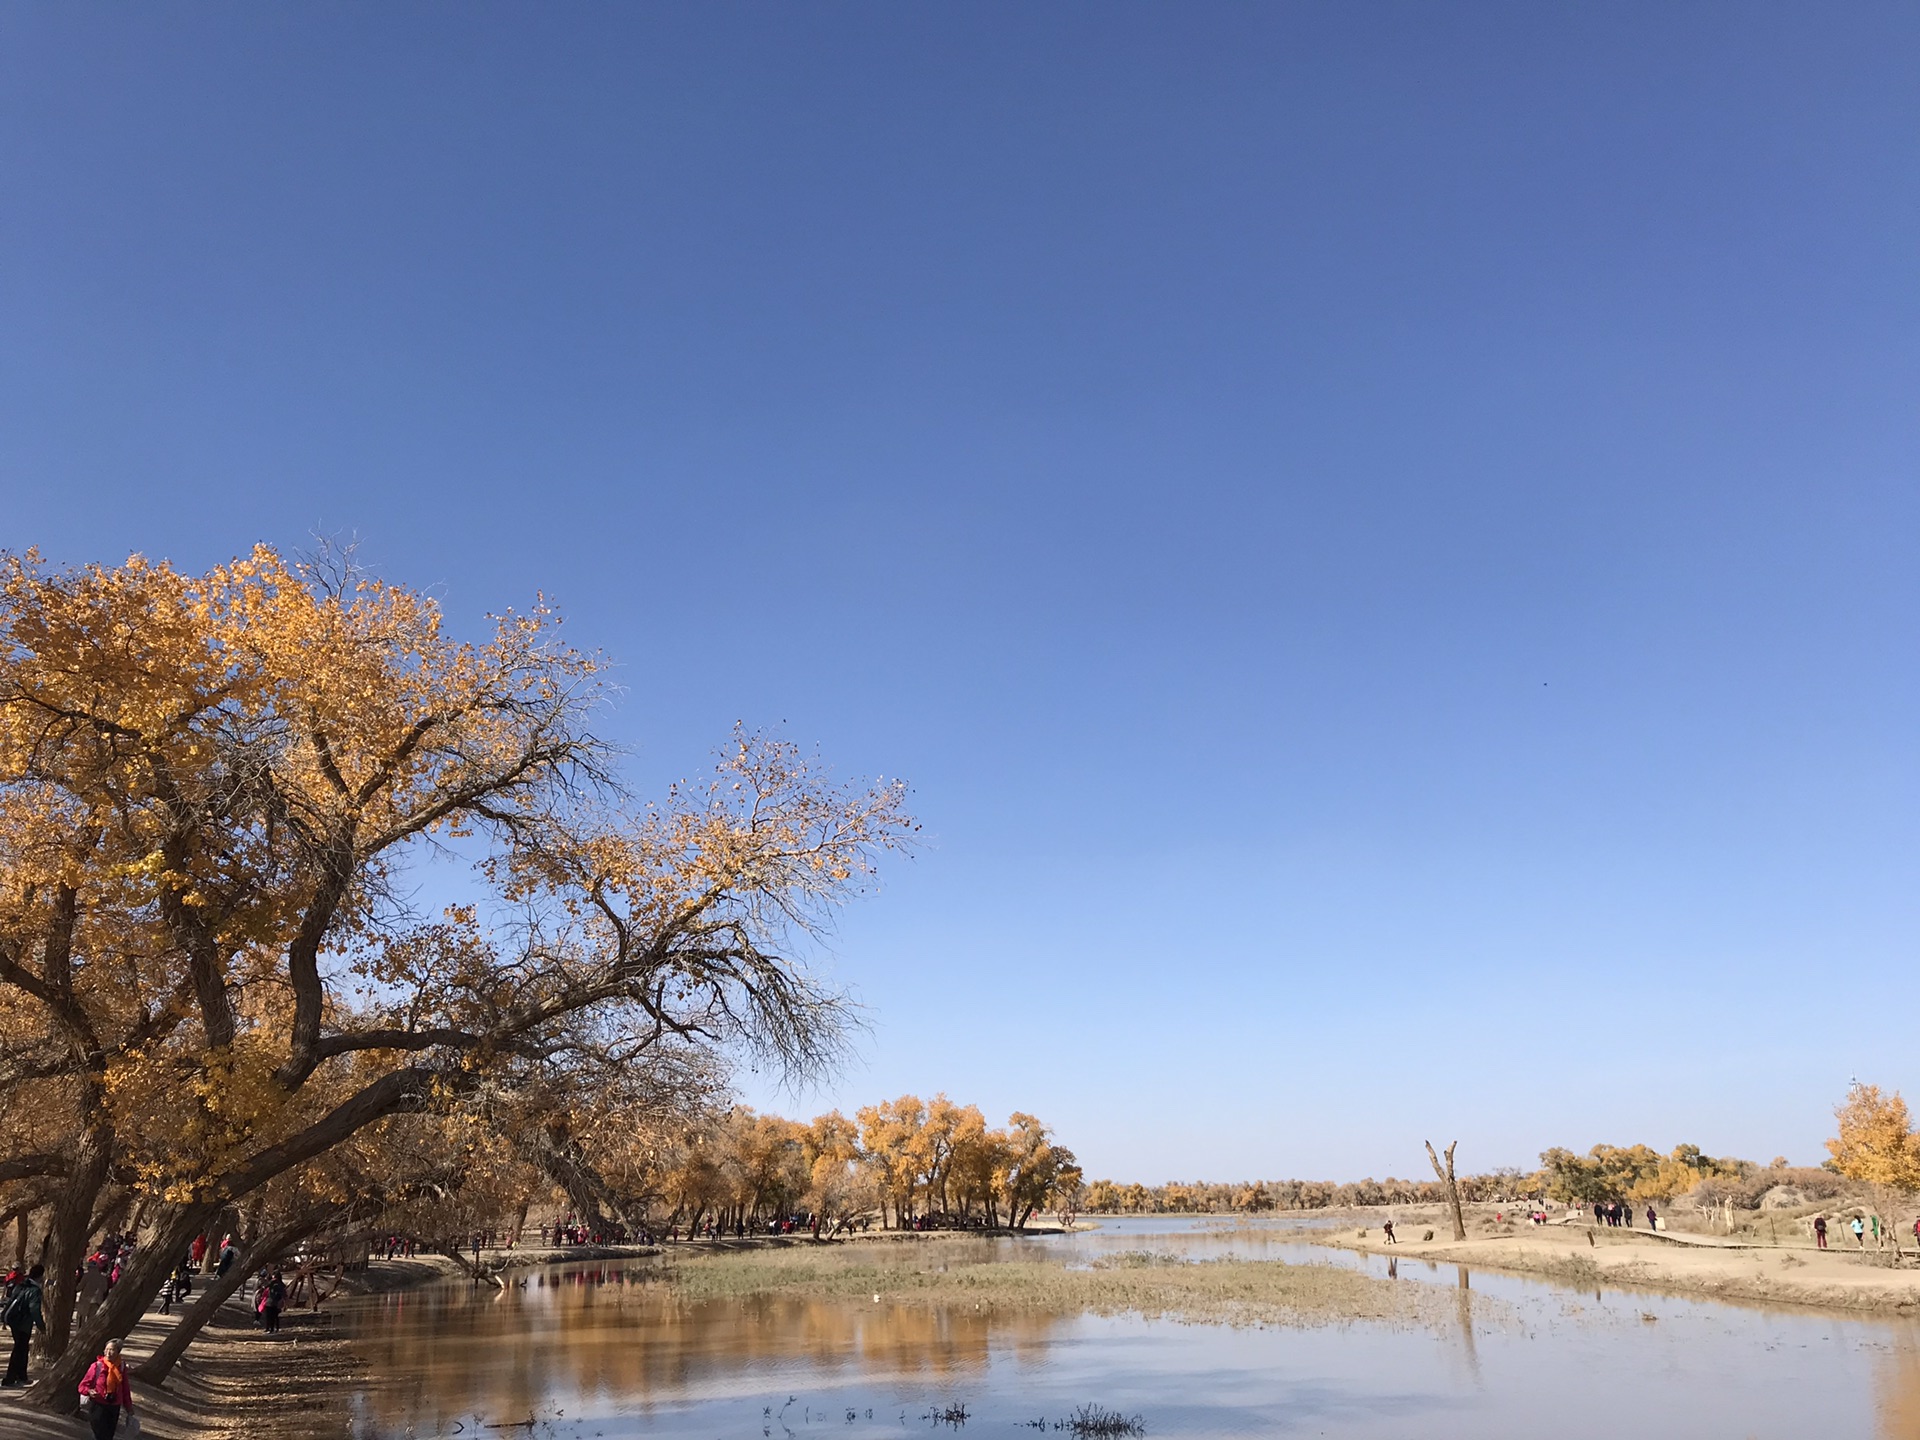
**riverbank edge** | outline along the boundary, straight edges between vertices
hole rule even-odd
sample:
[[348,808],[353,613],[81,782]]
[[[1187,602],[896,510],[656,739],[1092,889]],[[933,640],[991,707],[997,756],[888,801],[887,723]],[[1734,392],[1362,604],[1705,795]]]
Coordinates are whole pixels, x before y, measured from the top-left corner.
[[[1092,1225],[1138,1218],[1198,1220],[1223,1233],[1249,1227],[1280,1238],[1384,1257],[1452,1264],[1588,1289],[1596,1286],[1763,1307],[1789,1307],[1862,1318],[1909,1318],[1920,1312],[1920,1272],[1875,1262],[1888,1252],[1855,1251],[1837,1237],[1833,1248],[1822,1251],[1810,1243],[1759,1243],[1700,1234],[1690,1230],[1650,1232],[1561,1222],[1536,1227],[1522,1219],[1499,1222],[1513,1207],[1484,1203],[1466,1206],[1469,1234],[1466,1240],[1408,1238],[1430,1228],[1444,1235],[1450,1224],[1443,1205],[1426,1204],[1274,1211],[1255,1217],[1201,1213],[1144,1217],[1098,1213],[1083,1218]],[[1387,1245],[1380,1228],[1390,1218],[1401,1232],[1397,1244]]]
[[[1668,1237],[1599,1231],[1590,1241],[1587,1227],[1575,1226],[1544,1236],[1538,1232],[1431,1241],[1403,1240],[1391,1245],[1380,1239],[1315,1229],[1292,1232],[1289,1238],[1370,1255],[1447,1264],[1541,1280],[1581,1289],[1600,1287],[1742,1304],[1844,1313],[1849,1316],[1909,1317],[1920,1312],[1920,1274],[1873,1265],[1868,1255],[1806,1247],[1700,1244]],[[1769,1261],[1814,1272],[1764,1269]]]

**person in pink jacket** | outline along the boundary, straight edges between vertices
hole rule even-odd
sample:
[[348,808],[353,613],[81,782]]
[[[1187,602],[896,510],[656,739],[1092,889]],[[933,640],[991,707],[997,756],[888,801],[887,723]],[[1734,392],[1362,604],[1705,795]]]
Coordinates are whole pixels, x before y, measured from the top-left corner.
[[116,1431],[122,1411],[131,1411],[133,1402],[129,1383],[121,1359],[121,1342],[117,1339],[109,1339],[102,1353],[91,1365],[79,1385],[79,1394],[88,1408],[93,1440],[111,1440]]

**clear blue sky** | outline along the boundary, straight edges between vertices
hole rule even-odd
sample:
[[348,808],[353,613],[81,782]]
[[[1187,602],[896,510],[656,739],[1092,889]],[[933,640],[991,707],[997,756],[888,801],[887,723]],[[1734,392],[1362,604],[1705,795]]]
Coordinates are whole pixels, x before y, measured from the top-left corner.
[[462,623],[549,590],[630,688],[614,727],[646,781],[690,771],[736,719],[780,723],[849,772],[908,776],[930,841],[839,934],[829,963],[873,1010],[862,1063],[795,1111],[919,1090],[1042,1113],[1096,1174],[1133,1178],[1417,1173],[1428,1134],[1479,1168],[1606,1139],[1813,1161],[1849,1075],[1917,1089],[1920,514],[1920,11],[1909,5],[85,5],[0,7],[0,542],[72,562],[146,552],[199,568],[253,545],[351,531],[387,576],[435,588]]

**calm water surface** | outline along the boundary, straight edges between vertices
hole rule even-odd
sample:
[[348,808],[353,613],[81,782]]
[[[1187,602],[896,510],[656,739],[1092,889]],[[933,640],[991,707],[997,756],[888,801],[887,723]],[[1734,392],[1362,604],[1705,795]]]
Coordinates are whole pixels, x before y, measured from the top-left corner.
[[[965,1435],[1029,1435],[1090,1402],[1140,1417],[1149,1436],[1512,1437],[1665,1437],[1920,1438],[1920,1330],[1916,1326],[1607,1291],[1600,1293],[1404,1260],[1392,1267],[1396,1282],[1447,1287],[1456,1321],[1442,1331],[1358,1323],[1326,1329],[1245,1328],[1081,1315],[994,1317],[908,1306],[776,1299],[682,1303],[652,1282],[646,1262],[560,1266],[522,1273],[528,1284],[502,1293],[455,1284],[365,1301],[348,1316],[385,1381],[359,1398],[356,1431],[365,1440],[460,1434],[464,1440],[593,1440],[597,1437],[875,1437],[953,1432],[935,1418],[947,1405],[966,1405]],[[1086,1264],[1103,1253],[1145,1249],[1192,1258],[1322,1259],[1387,1276],[1388,1261],[1283,1239],[1272,1228],[1153,1218],[1112,1221],[1079,1236],[976,1243],[1001,1255],[1048,1253]]]

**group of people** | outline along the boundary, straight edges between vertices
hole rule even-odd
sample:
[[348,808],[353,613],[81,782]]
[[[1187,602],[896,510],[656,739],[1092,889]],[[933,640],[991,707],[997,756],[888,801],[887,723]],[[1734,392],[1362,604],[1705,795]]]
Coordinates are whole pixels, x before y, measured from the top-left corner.
[[[0,1322],[11,1335],[11,1348],[0,1386],[19,1387],[29,1383],[28,1367],[34,1334],[48,1330],[45,1265],[36,1263],[23,1271],[16,1267],[6,1273],[0,1295]],[[109,1339],[80,1382],[79,1394],[94,1440],[107,1440],[116,1433],[123,1415],[130,1414],[133,1403],[119,1339]],[[110,1236],[85,1261],[76,1285],[76,1318],[83,1322],[99,1310],[134,1259],[136,1248],[133,1235]],[[207,1236],[197,1237],[161,1289],[163,1314],[193,1292],[193,1275],[205,1267],[210,1247]],[[230,1236],[221,1240],[213,1268],[220,1276],[228,1273],[238,1256]],[[278,1301],[261,1318],[269,1330],[277,1329]],[[263,1282],[263,1289],[270,1298],[275,1294],[272,1283]],[[284,1298],[283,1284],[276,1293]]]
[[[579,1223],[570,1214],[563,1222],[551,1227],[551,1241],[549,1242],[549,1227],[540,1226],[541,1243],[556,1246],[571,1246],[632,1243],[653,1244],[655,1239],[651,1232],[643,1229],[637,1234],[630,1233],[625,1226],[615,1224],[600,1228],[590,1228]],[[506,1243],[511,1247],[516,1241],[510,1240]]]
[[[1858,1248],[1864,1250],[1870,1234],[1876,1249],[1881,1248],[1890,1241],[1898,1248],[1893,1225],[1884,1224],[1877,1214],[1863,1215],[1856,1212],[1847,1224]],[[1823,1214],[1815,1217],[1812,1226],[1817,1248],[1826,1250],[1829,1225],[1828,1218]],[[1920,1246],[1920,1215],[1913,1221],[1913,1232],[1916,1244]]]
[[[1634,1211],[1630,1203],[1616,1202],[1596,1202],[1591,1209],[1595,1222],[1613,1228],[1634,1228]],[[1649,1204],[1644,1212],[1648,1230],[1658,1230],[1658,1215],[1653,1205]]]

